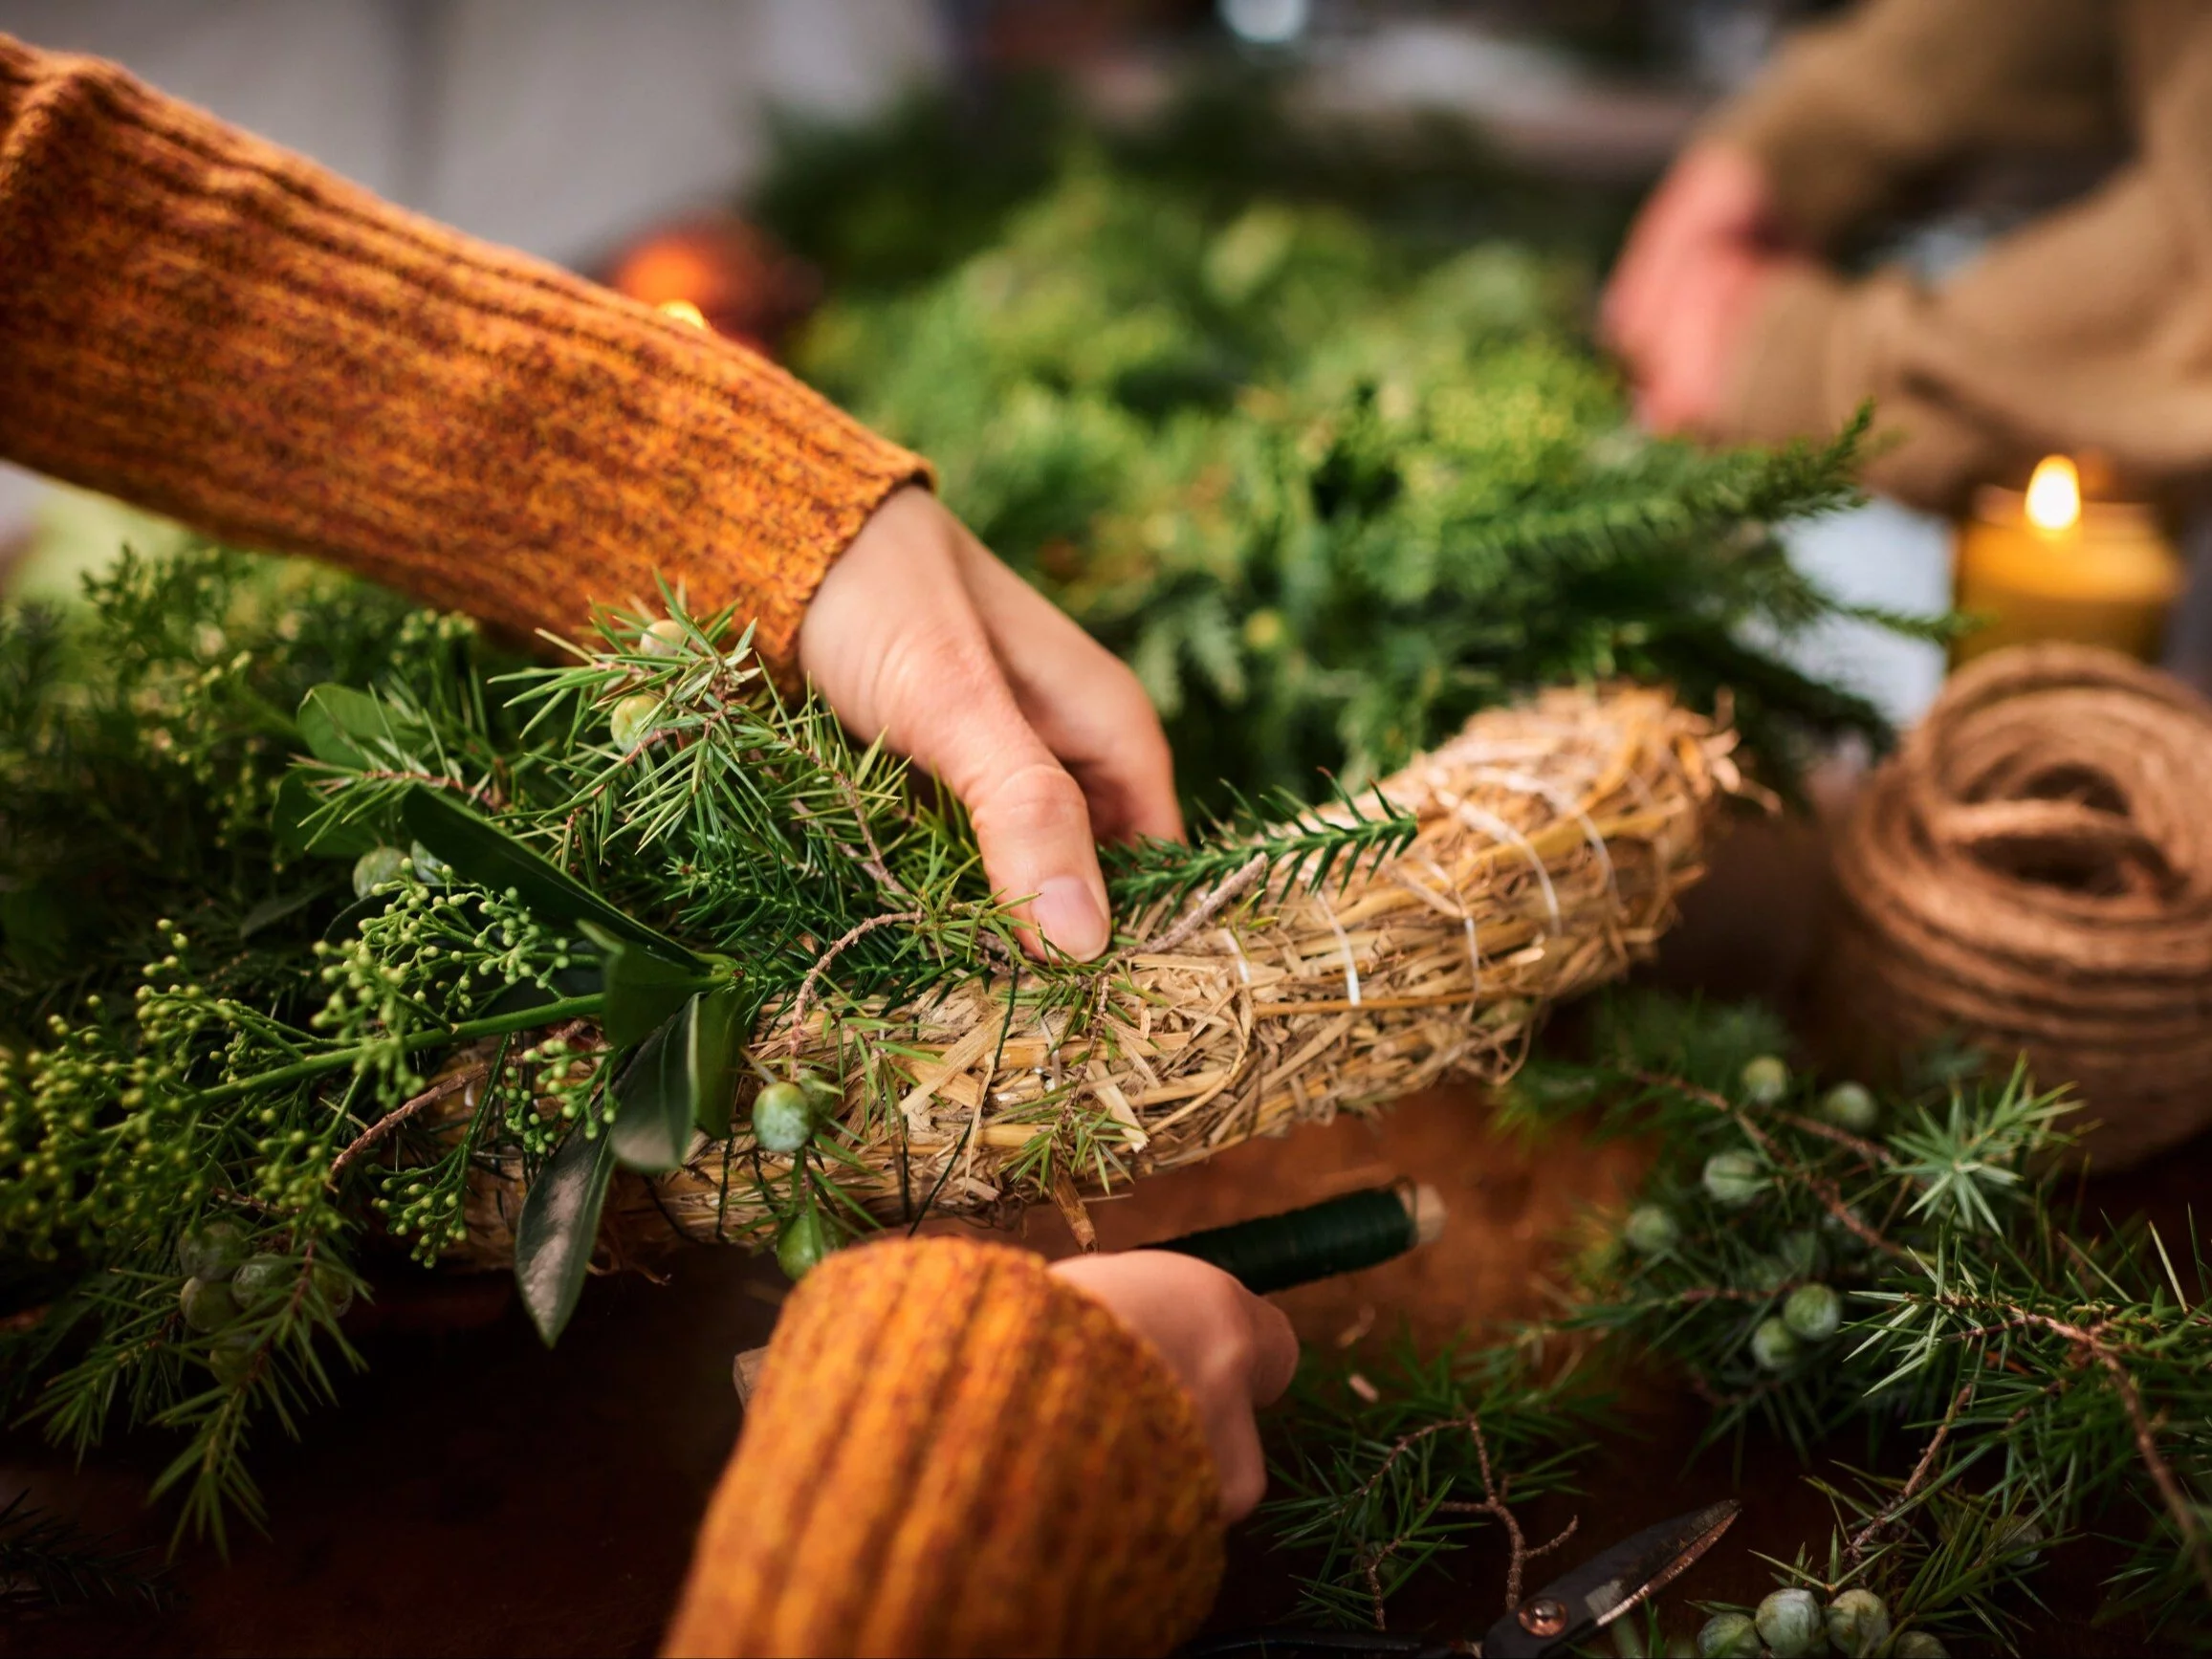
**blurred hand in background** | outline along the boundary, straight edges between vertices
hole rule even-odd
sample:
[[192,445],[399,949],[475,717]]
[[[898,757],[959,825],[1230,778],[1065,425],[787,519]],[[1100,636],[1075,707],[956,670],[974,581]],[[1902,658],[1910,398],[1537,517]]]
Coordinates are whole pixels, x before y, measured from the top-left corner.
[[1731,146],[1707,142],[1684,152],[1653,194],[1632,228],[1603,298],[1600,324],[1605,340],[1622,357],[1634,385],[1638,415],[1655,432],[1698,434],[1714,424],[1737,372],[1746,332],[1775,273],[1804,262],[1781,230],[1767,182],[1755,160]]

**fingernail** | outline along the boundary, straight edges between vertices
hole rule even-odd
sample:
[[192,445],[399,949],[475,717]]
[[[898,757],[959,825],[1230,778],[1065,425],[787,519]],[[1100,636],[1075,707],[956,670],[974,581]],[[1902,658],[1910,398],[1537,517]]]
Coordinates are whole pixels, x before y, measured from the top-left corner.
[[1050,944],[1077,960],[1090,960],[1103,951],[1108,941],[1107,920],[1088,883],[1077,877],[1058,877],[1045,880],[1031,906],[1033,920]]

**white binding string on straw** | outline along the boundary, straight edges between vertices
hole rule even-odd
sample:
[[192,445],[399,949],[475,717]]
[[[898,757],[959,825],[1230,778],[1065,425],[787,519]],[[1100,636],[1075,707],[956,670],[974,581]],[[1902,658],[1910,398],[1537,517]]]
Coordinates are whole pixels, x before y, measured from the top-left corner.
[[1448,788],[1439,788],[1437,797],[1468,826],[1490,836],[1500,843],[1515,847],[1524,856],[1538,879],[1549,917],[1555,928],[1563,925],[1563,913],[1547,868],[1531,844],[1508,823],[1491,813],[1475,806]]
[[1447,874],[1431,854],[1424,849],[1421,853],[1422,861],[1436,878],[1441,891],[1452,895],[1457,906],[1466,939],[1470,962],[1471,983],[1468,1015],[1471,1020],[1477,1015],[1482,974],[1477,929],[1472,909],[1467,904],[1464,896],[1457,893]]
[[1335,915],[1333,908],[1325,898],[1322,902],[1323,911],[1339,945],[1343,962],[1347,999],[1352,1008],[1360,1008],[1362,1001],[1362,990],[1347,934]]
[[1522,773],[1498,771],[1483,767],[1473,775],[1522,793],[1534,795],[1544,800],[1561,816],[1573,818],[1582,828],[1587,841],[1600,862],[1608,889],[1618,892],[1614,867],[1605,841],[1592,819],[1565,790]]

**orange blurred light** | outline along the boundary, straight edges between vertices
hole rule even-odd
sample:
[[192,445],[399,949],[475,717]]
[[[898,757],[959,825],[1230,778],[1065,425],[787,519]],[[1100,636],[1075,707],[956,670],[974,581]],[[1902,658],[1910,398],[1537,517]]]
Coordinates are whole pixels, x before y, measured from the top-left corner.
[[2079,474],[2075,463],[2065,455],[2051,455],[2037,464],[2026,492],[2025,511],[2029,523],[2045,533],[2060,533],[2073,528],[2082,518],[2082,502]]

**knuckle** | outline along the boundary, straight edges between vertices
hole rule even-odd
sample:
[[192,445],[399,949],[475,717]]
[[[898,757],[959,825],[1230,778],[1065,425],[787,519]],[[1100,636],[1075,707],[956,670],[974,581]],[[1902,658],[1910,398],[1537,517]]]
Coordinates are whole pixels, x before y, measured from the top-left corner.
[[1018,765],[998,779],[982,799],[971,802],[975,819],[996,832],[1028,836],[1045,834],[1087,826],[1087,808],[1081,787],[1067,772],[1054,762],[1040,759]]
[[876,675],[876,706],[882,712],[882,722],[901,747],[910,748],[941,720],[989,707],[996,683],[996,666],[983,643],[947,620],[930,619],[895,631],[883,649]]

